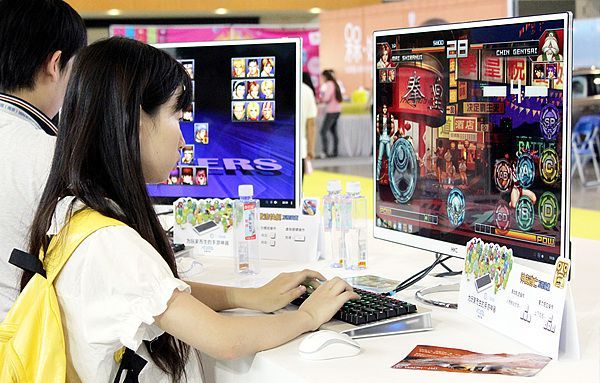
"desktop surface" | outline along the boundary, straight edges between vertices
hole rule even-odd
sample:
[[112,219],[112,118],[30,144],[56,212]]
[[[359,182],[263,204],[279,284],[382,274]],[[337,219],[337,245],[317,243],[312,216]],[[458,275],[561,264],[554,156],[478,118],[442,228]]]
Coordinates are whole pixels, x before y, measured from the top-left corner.
[[[241,380],[253,382],[287,381],[291,382],[383,380],[388,381],[398,381],[408,378],[412,383],[451,382],[501,382],[512,381],[509,377],[391,369],[392,365],[404,358],[418,344],[458,348],[484,353],[522,353],[533,352],[529,348],[482,325],[461,316],[458,311],[428,306],[418,306],[430,309],[434,330],[425,332],[359,339],[362,350],[356,357],[317,362],[304,360],[298,355],[298,346],[307,334],[279,347],[258,353],[254,356],[233,361],[217,361],[205,355],[202,359],[207,383],[237,382]],[[526,378],[529,383],[541,383],[571,381],[598,381],[600,370],[598,363],[600,359],[598,323],[600,323],[600,311],[593,293],[594,271],[600,269],[600,259],[594,256],[600,241],[573,239],[573,277],[572,284],[581,344],[582,360],[551,361],[536,377]],[[193,281],[250,287],[263,284],[280,272],[292,271],[308,268],[316,269],[329,278],[336,276],[344,277],[355,276],[361,273],[329,268],[324,261],[309,263],[282,261],[263,261],[262,273],[251,278],[239,276],[233,273],[230,259],[225,257],[200,257],[205,268],[194,277]],[[407,247],[371,239],[369,243],[371,265],[364,273],[374,274],[393,279],[403,279],[429,264],[432,257],[426,252]],[[417,289],[439,283],[458,281],[459,276],[442,280],[429,276],[420,283],[396,295],[399,299],[414,303],[414,294]],[[256,313],[236,309],[230,315],[247,315]],[[457,269],[462,261],[454,258],[451,265]]]

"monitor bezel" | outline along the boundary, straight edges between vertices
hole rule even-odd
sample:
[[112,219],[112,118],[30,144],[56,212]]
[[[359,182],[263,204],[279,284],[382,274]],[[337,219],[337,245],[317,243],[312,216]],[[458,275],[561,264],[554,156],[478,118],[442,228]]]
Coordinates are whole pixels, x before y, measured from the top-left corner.
[[[296,69],[295,90],[296,97],[295,110],[295,142],[294,169],[295,173],[294,182],[294,200],[292,205],[271,206],[266,208],[278,209],[282,208],[287,209],[299,208],[302,196],[301,183],[301,173],[300,128],[301,93],[302,65],[302,42],[301,38],[287,37],[282,38],[264,39],[233,40],[194,42],[180,42],[151,44],[154,48],[164,49],[224,46],[255,45],[289,44],[291,43],[295,45],[295,65]],[[149,196],[155,204],[169,205],[180,198],[185,198],[187,196],[171,197]],[[207,196],[201,199],[215,198]]]
[[[376,100],[376,86],[377,82],[376,69],[377,56],[376,47],[378,37],[387,36],[442,31],[464,28],[486,27],[552,20],[562,20],[564,24],[565,36],[563,43],[563,50],[566,54],[565,68],[563,72],[566,95],[563,99],[563,117],[561,177],[562,186],[561,191],[561,226],[560,230],[561,240],[560,256],[570,259],[570,201],[571,127],[571,88],[573,60],[572,41],[573,16],[571,12],[521,17],[514,17],[466,22],[429,26],[380,30],[374,31],[372,43],[372,78],[373,100]],[[462,258],[466,256],[466,245],[460,245],[435,239],[428,238],[414,234],[405,233],[377,226],[377,183],[374,178],[372,193],[373,197],[373,232],[375,238],[424,250]],[[376,102],[372,104],[372,125],[373,141],[372,158],[373,174],[376,175],[376,167],[377,133],[375,128],[376,110]]]

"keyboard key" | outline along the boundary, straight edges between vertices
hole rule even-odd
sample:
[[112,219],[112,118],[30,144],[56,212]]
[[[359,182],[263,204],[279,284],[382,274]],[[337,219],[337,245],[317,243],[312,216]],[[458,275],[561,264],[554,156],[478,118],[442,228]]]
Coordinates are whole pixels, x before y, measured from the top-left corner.
[[395,308],[396,314],[397,315],[404,315],[408,313],[408,312],[407,308],[404,305],[400,305]]

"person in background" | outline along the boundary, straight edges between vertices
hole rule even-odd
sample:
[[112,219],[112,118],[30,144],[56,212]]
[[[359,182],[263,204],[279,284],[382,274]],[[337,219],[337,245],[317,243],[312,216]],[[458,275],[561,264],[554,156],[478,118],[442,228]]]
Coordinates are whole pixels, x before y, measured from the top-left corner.
[[441,186],[445,171],[445,165],[446,149],[445,149],[441,140],[438,140],[437,146],[435,154],[436,154],[436,173],[438,180],[438,184]]
[[[337,131],[337,124],[341,111],[341,103],[343,99],[341,90],[339,85],[332,70],[324,70],[322,73],[324,91],[321,99],[321,103],[325,104],[325,112],[326,112],[321,130],[321,136],[324,154],[328,157],[337,157],[338,153],[338,145],[339,139]],[[333,136],[333,150],[330,154],[328,143],[328,134],[330,131]]]
[[[146,185],[167,179],[185,144],[179,125],[183,111],[192,100],[191,81],[182,65],[163,51],[132,39],[115,37],[90,44],[77,56],[67,91],[51,171],[34,219],[29,244],[30,255],[47,251],[47,235],[57,235],[81,209],[90,209],[127,225],[103,227],[84,239],[68,260],[55,281],[55,285],[67,346],[67,381],[102,382],[114,381],[118,366],[113,354],[126,346],[147,362],[138,376],[140,382],[201,382],[201,371],[193,348],[218,359],[235,359],[278,346],[329,321],[345,302],[359,297],[345,281],[337,277],[328,281],[319,273],[309,270],[281,274],[262,287],[254,288],[227,287],[182,281],[178,276],[174,255],[166,235],[153,209]],[[250,316],[220,315],[218,311],[239,307],[271,313],[283,308],[306,291],[306,285],[317,287],[297,310],[270,315]],[[24,287],[32,275],[27,272],[20,283]]]
[[459,168],[458,168],[461,181],[462,185],[468,186],[467,167],[466,160],[461,158],[459,161]]
[[[27,236],[38,203],[48,176],[54,148],[57,129],[51,120],[57,115],[62,105],[73,59],[79,50],[87,44],[87,35],[83,20],[72,7],[62,0],[0,0],[0,138],[0,176],[2,180],[0,206],[0,322],[4,318],[19,293],[20,269],[7,262],[13,248],[26,250]],[[26,160],[23,159],[24,144],[28,153]]]
[[[342,99],[346,99],[347,97],[346,89],[341,79],[337,78],[337,77],[334,70],[332,69],[328,69],[331,73],[336,79],[336,81],[340,89],[341,95],[342,95]],[[325,83],[326,82],[321,82],[319,89],[319,92],[317,101],[319,101],[323,96],[327,87]]]
[[312,166],[311,162],[314,158],[315,142],[315,119],[317,115],[317,107],[315,89],[310,76],[308,72],[303,72],[301,88],[301,104],[302,108],[301,113],[301,152],[303,161],[302,164],[302,177],[306,174],[310,174],[312,170]]

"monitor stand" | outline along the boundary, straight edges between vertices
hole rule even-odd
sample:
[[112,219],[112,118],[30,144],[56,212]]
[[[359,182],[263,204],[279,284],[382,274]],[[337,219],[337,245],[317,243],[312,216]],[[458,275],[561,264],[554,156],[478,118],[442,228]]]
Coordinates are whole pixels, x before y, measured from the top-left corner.
[[419,301],[423,303],[440,307],[454,309],[458,309],[458,304],[454,302],[449,302],[428,298],[426,298],[426,295],[443,292],[452,292],[459,291],[460,283],[452,283],[454,284],[439,285],[432,287],[425,288],[418,290],[415,294],[415,298]]

